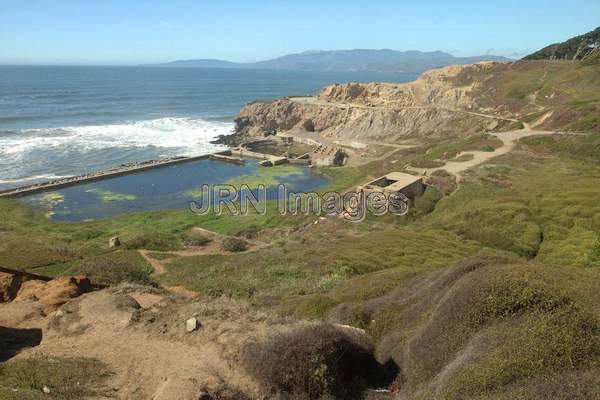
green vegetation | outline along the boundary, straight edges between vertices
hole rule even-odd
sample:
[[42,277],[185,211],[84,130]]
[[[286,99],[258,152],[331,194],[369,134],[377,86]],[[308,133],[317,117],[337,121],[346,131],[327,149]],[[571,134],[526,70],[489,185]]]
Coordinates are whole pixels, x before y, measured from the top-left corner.
[[369,175],[365,168],[343,167],[345,168],[329,167],[324,167],[319,169],[319,172],[333,181],[318,190],[321,193],[341,191],[342,192],[359,184],[366,180]]
[[202,232],[197,231],[192,229],[192,230],[183,233],[182,237],[182,241],[185,246],[190,246],[194,247],[205,246],[213,240]]
[[163,251],[176,250],[180,248],[179,238],[175,235],[171,235],[159,232],[154,232],[150,233],[144,233],[144,234],[126,237],[122,241],[122,246],[127,249],[143,249],[157,251]]
[[87,258],[75,264],[69,269],[69,273],[82,274],[88,276],[93,282],[111,285],[127,282],[151,286],[155,284],[149,275],[154,271],[149,264],[143,258],[139,253],[131,251],[117,251],[110,256],[112,257],[98,256]]
[[[420,388],[438,374],[446,363],[456,360],[453,369],[442,383],[439,398],[450,399],[488,397],[497,390],[502,390],[517,382],[527,387],[527,379],[535,376],[586,369],[599,361],[600,322],[591,310],[597,309],[600,299],[594,289],[599,283],[600,276],[593,271],[514,264],[508,260],[484,258],[474,258],[421,282],[411,282],[422,286],[408,292],[405,284],[396,289],[396,295],[369,303],[369,320],[373,321],[366,329],[381,338],[380,354],[406,354],[404,384],[414,390]],[[464,361],[459,359],[467,347],[470,353]],[[411,293],[417,293],[408,303],[404,300]],[[425,391],[423,398],[430,398],[433,393]],[[452,286],[458,286],[461,290],[452,290]]]
[[[392,287],[406,275],[397,271],[408,271],[412,272],[444,266],[450,260],[458,260],[476,252],[481,248],[472,242],[461,241],[454,236],[436,230],[420,231],[404,228],[382,229],[376,225],[371,228],[334,220],[317,225],[310,236],[293,235],[280,246],[273,246],[257,251],[228,256],[213,255],[179,258],[170,262],[167,273],[159,277],[165,285],[185,284],[188,288],[213,296],[229,295],[246,298],[257,304],[275,297],[284,298],[286,313],[295,313],[293,306],[299,300],[311,294],[327,293],[350,279],[364,275],[374,277],[365,280],[366,288],[355,287],[354,294],[359,295],[365,290],[375,297],[382,294],[381,290]],[[383,275],[374,272],[393,269],[381,282],[377,279]],[[376,281],[384,286],[371,286]]]
[[509,127],[508,129],[511,130],[520,130],[525,129],[525,126],[523,122],[519,121],[515,122],[513,122]]
[[246,250],[248,246],[248,243],[243,239],[235,237],[228,237],[223,240],[222,245],[223,250],[230,252],[242,252]]
[[463,237],[475,240],[485,246],[514,253],[550,264],[580,266],[597,265],[596,245],[600,226],[600,209],[595,201],[600,194],[595,183],[600,176],[600,170],[594,148],[590,144],[597,140],[596,135],[564,138],[533,138],[524,140],[530,151],[545,152],[551,151],[563,158],[539,161],[509,156],[504,158],[502,165],[483,167],[465,180],[458,191],[439,202],[427,222],[437,228],[449,230]]
[[53,212],[54,207],[63,202],[64,202],[64,197],[62,194],[55,192],[50,192],[42,195],[42,202],[43,206],[42,207],[48,210],[45,214],[48,219],[54,215],[54,210]]
[[150,252],[146,254],[153,259],[162,261],[166,260],[170,260],[178,257],[180,257],[176,254],[165,252]]
[[600,134],[592,134],[583,136],[558,135],[530,137],[523,140],[523,143],[536,148],[538,151],[542,149],[559,155],[568,158],[596,163],[600,163]]
[[468,161],[474,157],[470,154],[464,154],[459,156],[459,153],[473,151],[493,151],[503,145],[501,140],[491,135],[485,134],[480,134],[467,137],[447,137],[433,141],[431,141],[422,147],[409,150],[409,154],[405,155],[401,158],[410,160],[410,165],[417,168],[433,168],[442,167],[445,161]]
[[366,387],[385,384],[388,373],[373,357],[368,343],[329,325],[313,325],[274,337],[268,341],[256,343],[249,346],[243,360],[247,370],[263,387],[266,393],[283,393],[287,398],[320,399],[336,398],[341,399],[353,398]]
[[[103,385],[112,374],[108,368],[96,360],[76,358],[60,358],[38,355],[29,358],[21,359],[14,359],[0,365],[0,398],[7,400],[35,400],[42,399],[65,400],[72,400],[99,396],[103,396],[109,389]],[[44,386],[49,390],[49,395],[43,392]]]
[[94,194],[101,198],[102,202],[128,201],[132,201],[137,199],[137,196],[130,194],[120,193],[116,193],[111,191],[99,189],[99,188],[91,189],[85,191]]
[[35,269],[34,272],[42,274],[52,275],[87,275],[93,282],[112,285],[124,282],[129,282],[147,285],[156,285],[150,277],[153,270],[149,263],[136,251],[130,250],[115,250],[117,251],[105,252],[95,255],[91,255],[72,261],[52,265]]
[[120,236],[124,247],[131,249],[143,248],[158,251],[168,251],[180,248],[181,235],[197,225],[226,235],[234,235],[250,227],[269,228],[281,228],[298,226],[315,218],[303,216],[281,216],[277,213],[275,202],[269,202],[266,216],[255,214],[242,216],[224,215],[196,215],[187,210],[166,211],[130,214],[102,220],[69,223],[52,221],[15,200],[0,199],[0,265],[7,267],[27,269],[45,268],[49,271],[54,270],[54,265],[59,265],[58,270],[62,269],[62,264],[97,254],[107,248],[109,237]]
[[258,167],[258,173],[254,175],[244,175],[233,178],[225,182],[225,184],[232,185],[239,191],[243,184],[247,186],[251,189],[255,189],[262,185],[266,187],[276,186],[281,183],[281,178],[297,175],[303,175],[305,170],[301,167],[292,165],[280,165],[272,167]]
[[588,33],[570,39],[564,42],[550,45],[524,58],[530,60],[548,60],[553,59],[576,60],[584,60],[590,56],[593,50],[597,48],[600,44],[600,27]]
[[445,161],[435,160],[430,160],[423,159],[419,160],[416,160],[412,162],[411,161],[411,166],[417,168],[436,168],[441,167],[445,165]]
[[[508,116],[520,115],[520,119],[542,129],[576,131],[600,131],[596,117],[600,109],[598,94],[600,90],[600,63],[588,62],[527,60],[511,64],[498,64],[493,67],[493,73],[485,69],[478,70],[466,69],[455,79],[457,84],[472,84],[485,82],[472,91],[482,109],[495,109]],[[513,130],[523,128],[522,124],[515,122],[501,130]]]

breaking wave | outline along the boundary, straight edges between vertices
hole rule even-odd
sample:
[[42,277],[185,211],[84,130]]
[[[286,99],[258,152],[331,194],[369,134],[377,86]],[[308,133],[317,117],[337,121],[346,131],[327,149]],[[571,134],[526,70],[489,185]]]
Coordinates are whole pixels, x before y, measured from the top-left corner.
[[234,125],[229,122],[209,121],[193,118],[161,118],[151,120],[139,121],[122,124],[33,129],[22,129],[18,135],[12,135],[5,137],[0,136],[0,162],[3,155],[10,158],[39,150],[48,151],[65,149],[78,150],[83,152],[107,148],[133,148],[154,147],[169,150],[168,154],[189,155],[198,155],[214,151],[222,147],[210,143],[215,137],[231,133]]

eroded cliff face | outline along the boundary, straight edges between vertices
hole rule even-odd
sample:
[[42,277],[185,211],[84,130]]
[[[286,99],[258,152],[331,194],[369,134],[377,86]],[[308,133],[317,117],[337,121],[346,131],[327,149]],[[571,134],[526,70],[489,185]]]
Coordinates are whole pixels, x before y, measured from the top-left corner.
[[325,87],[319,95],[320,100],[333,101],[371,106],[398,107],[438,106],[442,107],[471,109],[476,106],[475,101],[471,93],[477,86],[477,81],[473,79],[464,80],[458,78],[466,69],[477,73],[490,70],[500,63],[483,63],[467,66],[453,66],[427,71],[416,81],[404,84],[375,83],[363,84],[338,84]]
[[478,79],[465,79],[465,69],[472,69],[472,77],[494,68],[496,63],[484,63],[468,66],[453,66],[426,72],[421,78],[414,82],[403,84],[373,83],[365,84],[338,84],[325,87],[316,98],[286,98],[271,102],[256,102],[247,105],[236,118],[236,132],[241,135],[262,136],[279,131],[312,128],[327,137],[396,140],[412,136],[444,135],[449,134],[466,134],[501,128],[507,122],[488,118],[471,113],[480,109],[472,93],[477,89]]

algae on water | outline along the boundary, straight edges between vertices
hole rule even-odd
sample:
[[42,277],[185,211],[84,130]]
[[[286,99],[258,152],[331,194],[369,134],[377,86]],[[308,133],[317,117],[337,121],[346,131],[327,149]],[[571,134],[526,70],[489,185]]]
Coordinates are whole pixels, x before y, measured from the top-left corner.
[[55,192],[50,192],[44,194],[41,200],[44,206],[48,210],[45,214],[48,218],[52,217],[55,213],[54,208],[60,203],[64,202],[64,197],[61,193]]
[[282,166],[268,167],[262,167],[257,170],[257,174],[253,175],[244,175],[230,179],[224,183],[233,186],[239,191],[242,185],[246,185],[251,189],[257,189],[259,185],[263,185],[266,187],[270,187],[275,186],[281,183],[281,178],[293,176],[301,176],[304,172],[303,168],[291,165],[280,165]]
[[122,193],[118,193],[106,190],[96,188],[94,189],[90,189],[86,190],[87,193],[91,193],[95,194],[100,197],[103,202],[126,201],[133,201],[137,199],[137,196],[130,194]]
[[[260,185],[264,185],[266,187],[271,187],[282,183],[283,178],[294,176],[300,176],[304,174],[304,170],[302,167],[291,165],[281,165],[273,167],[259,167],[253,175],[243,175],[235,177],[223,182],[224,185],[232,185],[237,191],[241,190],[242,185],[246,185],[250,189],[258,189]],[[195,189],[184,192],[186,195],[198,198],[203,196],[203,193],[201,189]]]

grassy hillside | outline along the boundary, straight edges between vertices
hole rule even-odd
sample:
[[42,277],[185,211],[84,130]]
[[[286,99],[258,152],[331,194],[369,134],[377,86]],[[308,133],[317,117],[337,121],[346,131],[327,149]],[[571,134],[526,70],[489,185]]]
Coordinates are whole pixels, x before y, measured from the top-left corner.
[[475,85],[472,93],[480,110],[518,118],[540,129],[572,131],[600,131],[600,63],[532,60],[528,60],[507,64],[495,64],[492,70],[476,69],[464,69],[455,79],[456,85]]
[[600,43],[600,27],[588,33],[570,39],[564,42],[550,45],[532,54],[525,57],[525,59],[532,60],[537,60],[541,59],[550,60],[556,59],[569,60],[584,60],[595,54],[598,54],[597,48]]

